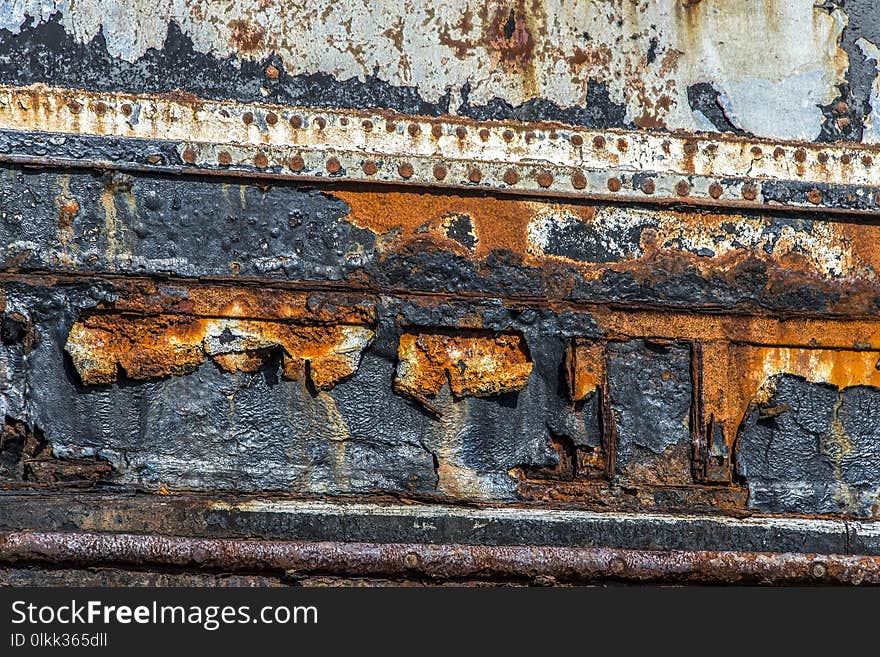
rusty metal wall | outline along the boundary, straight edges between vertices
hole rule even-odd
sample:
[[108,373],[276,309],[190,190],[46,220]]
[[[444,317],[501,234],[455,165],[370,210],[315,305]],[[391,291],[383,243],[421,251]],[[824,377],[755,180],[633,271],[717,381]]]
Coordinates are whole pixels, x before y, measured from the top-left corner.
[[[98,565],[119,582],[139,580],[124,569],[139,565],[201,568],[180,543],[181,563],[160,560],[162,533],[205,538],[198,550],[232,551],[199,581],[214,585],[235,563],[239,538],[324,540],[337,561],[309,562],[310,546],[268,544],[254,559],[273,572],[307,561],[315,576],[471,580],[490,562],[490,580],[527,577],[755,581],[879,581],[872,521],[880,514],[880,286],[880,150],[877,146],[879,11],[871,2],[677,1],[310,3],[264,2],[15,0],[0,7],[0,406],[6,422],[0,441],[1,580],[49,581],[44,565]],[[473,540],[473,561],[438,567],[449,554],[423,546],[470,544],[477,519],[435,536],[358,533],[330,523],[322,535],[266,529],[289,521],[235,505],[240,496],[302,505],[339,499],[363,517],[393,502],[441,506],[415,522],[431,525],[464,505],[486,507],[485,523],[522,509],[503,534]],[[535,538],[553,515],[599,512],[644,523],[648,544],[596,535],[587,543],[542,544]],[[707,530],[685,547],[663,538],[711,518],[790,517],[803,548],[775,531],[714,544]],[[183,507],[199,508],[205,498],[232,499],[222,518],[183,520],[184,510],[143,522],[138,506],[178,497]],[[158,542],[130,549],[129,539],[58,538],[62,531],[144,533]],[[829,531],[835,540],[809,548],[804,536]],[[486,546],[532,546],[506,559]],[[373,542],[405,546],[373,554]]]

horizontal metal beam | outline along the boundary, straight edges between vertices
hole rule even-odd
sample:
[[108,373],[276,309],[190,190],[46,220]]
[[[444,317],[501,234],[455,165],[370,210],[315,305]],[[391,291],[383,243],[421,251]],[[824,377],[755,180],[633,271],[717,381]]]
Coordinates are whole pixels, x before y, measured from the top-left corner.
[[642,203],[675,203],[708,207],[779,208],[874,214],[880,212],[880,149],[871,146],[768,141],[706,134],[673,134],[645,131],[589,130],[551,123],[487,122],[370,112],[208,101],[180,93],[160,96],[78,91],[37,86],[22,88],[0,87],[0,160],[247,176],[316,181],[356,181],[490,191],[517,194],[608,199]]
[[315,542],[188,538],[178,536],[60,532],[12,532],[0,535],[0,562],[74,565],[79,566],[162,566],[239,571],[283,571],[293,576],[319,574],[365,577],[444,580],[459,579],[518,580],[547,580],[575,583],[609,579],[634,582],[791,584],[795,583],[880,584],[880,557],[865,556],[717,551],[661,551],[566,547],[349,543],[332,541]]

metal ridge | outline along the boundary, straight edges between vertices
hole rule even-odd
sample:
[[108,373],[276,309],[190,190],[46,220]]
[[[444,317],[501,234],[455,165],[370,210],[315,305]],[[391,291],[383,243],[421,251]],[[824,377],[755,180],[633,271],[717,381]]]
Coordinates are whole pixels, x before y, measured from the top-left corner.
[[11,532],[0,535],[0,562],[61,564],[81,566],[116,565],[184,567],[230,571],[280,571],[293,577],[315,574],[411,579],[444,580],[466,579],[551,581],[565,584],[611,579],[624,582],[811,584],[880,584],[880,556],[719,551],[669,551],[618,549],[599,547],[504,546],[453,544],[388,544],[324,541],[320,542],[193,538],[177,536],[84,532]]
[[[182,93],[157,95],[78,91],[37,85],[26,87],[0,86],[0,158],[5,161],[63,163],[93,166],[320,181],[355,181],[532,195],[607,199],[643,203],[670,203],[715,207],[795,209],[880,214],[880,148],[865,145],[780,142],[721,135],[587,129],[553,123],[479,122],[453,117],[435,118],[380,112],[322,109],[264,104],[209,101]],[[93,150],[94,138],[113,144],[110,148]]]

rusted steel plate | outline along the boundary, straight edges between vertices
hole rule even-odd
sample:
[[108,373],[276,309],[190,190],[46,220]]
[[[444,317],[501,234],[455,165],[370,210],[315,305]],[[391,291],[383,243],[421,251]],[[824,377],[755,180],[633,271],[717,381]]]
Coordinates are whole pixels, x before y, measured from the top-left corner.
[[[640,203],[670,203],[749,208],[776,207],[874,213],[880,208],[880,152],[875,147],[774,142],[717,136],[669,134],[633,131],[588,131],[560,124],[482,123],[411,116],[267,105],[222,103],[191,98],[83,92],[40,87],[0,89],[0,132],[0,159],[16,162],[37,162],[141,170],[184,170],[194,173],[246,174],[316,181],[350,181],[502,191],[506,193],[612,199]],[[94,142],[95,137],[110,140],[111,148]]]
[[0,534],[0,561],[12,563],[42,563],[76,565],[168,566],[239,571],[291,571],[302,575],[319,574],[416,579],[471,579],[508,580],[546,578],[562,582],[586,582],[607,579],[634,582],[791,584],[796,583],[857,584],[880,585],[880,557],[831,554],[723,552],[642,551],[621,549],[530,546],[490,546],[319,542],[315,543],[193,538],[157,535],[77,533],[15,532]]

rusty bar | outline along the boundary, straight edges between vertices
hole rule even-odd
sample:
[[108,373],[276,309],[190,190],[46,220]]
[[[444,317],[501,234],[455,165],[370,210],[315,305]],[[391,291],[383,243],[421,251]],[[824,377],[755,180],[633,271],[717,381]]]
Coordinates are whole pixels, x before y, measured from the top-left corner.
[[[550,122],[475,121],[451,117],[433,118],[411,115],[264,104],[211,101],[179,94],[134,94],[80,91],[35,85],[28,87],[0,86],[0,161],[141,170],[166,170],[317,181],[356,181],[440,188],[490,190],[503,193],[616,200],[640,203],[745,208],[794,208],[804,211],[840,212],[877,214],[880,208],[880,170],[872,165],[880,150],[874,146],[771,141],[734,136],[657,133],[619,129],[591,130]],[[131,107],[138,107],[137,121],[131,119]],[[101,155],[84,157],[84,149]]]
[[191,538],[178,536],[57,532],[11,532],[0,535],[0,561],[13,564],[35,563],[89,567],[101,565],[162,566],[241,571],[281,570],[303,575],[316,574],[434,580],[463,579],[514,580],[544,578],[570,583],[598,581],[607,579],[630,582],[792,584],[880,584],[880,556],[720,551],[671,551],[533,546],[500,546],[352,543],[331,541],[313,542]]

